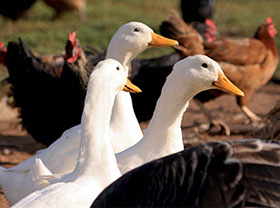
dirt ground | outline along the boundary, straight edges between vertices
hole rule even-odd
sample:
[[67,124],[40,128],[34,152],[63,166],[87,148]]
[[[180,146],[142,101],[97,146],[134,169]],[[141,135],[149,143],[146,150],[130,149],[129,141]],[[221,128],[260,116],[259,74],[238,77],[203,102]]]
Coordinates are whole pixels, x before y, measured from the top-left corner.
[[[26,131],[22,130],[17,117],[17,110],[9,108],[2,103],[0,105],[0,165],[6,167],[11,167],[32,156],[36,151],[36,150],[44,148],[44,146],[36,142]],[[199,125],[207,121],[205,116],[201,113],[199,108],[194,101],[191,101],[189,107],[184,115],[182,123],[183,129],[183,134],[185,146],[189,146],[193,144],[201,143],[209,141],[225,139],[239,139],[244,137],[244,133],[242,133],[238,130],[233,131],[229,137],[222,133],[216,134],[205,132],[201,130],[204,125]],[[205,105],[216,118],[222,119],[232,127],[252,127],[245,121],[247,120],[236,104],[234,96],[226,94],[214,100],[209,102]],[[276,104],[279,99],[280,101],[280,85],[273,83],[269,83],[269,84],[255,94],[255,95],[250,103],[249,108],[256,112],[259,116],[264,117]],[[0,189],[0,207],[3,208],[9,207],[8,203]],[[141,123],[142,128],[145,129],[148,123]]]

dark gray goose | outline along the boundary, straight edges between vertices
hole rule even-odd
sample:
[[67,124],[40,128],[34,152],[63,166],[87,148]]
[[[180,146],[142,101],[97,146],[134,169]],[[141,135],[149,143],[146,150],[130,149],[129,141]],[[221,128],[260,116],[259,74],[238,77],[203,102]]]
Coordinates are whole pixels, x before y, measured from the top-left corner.
[[280,143],[255,139],[244,140],[213,142],[188,149],[182,151],[150,162],[131,171],[124,175],[109,186],[96,198],[91,207],[187,207],[238,207],[251,206],[280,207]]

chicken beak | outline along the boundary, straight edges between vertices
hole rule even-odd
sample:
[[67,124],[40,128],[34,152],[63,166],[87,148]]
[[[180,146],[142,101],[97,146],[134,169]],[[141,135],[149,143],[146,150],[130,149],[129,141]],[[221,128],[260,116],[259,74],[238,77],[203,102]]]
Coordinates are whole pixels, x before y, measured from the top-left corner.
[[219,73],[218,76],[218,80],[214,82],[213,82],[212,86],[217,89],[219,89],[223,91],[235,94],[240,96],[244,96],[244,93],[229,80],[223,73]]
[[134,93],[139,93],[143,91],[135,85],[131,83],[131,82],[128,78],[127,81],[123,89],[123,91]]
[[178,41],[172,39],[166,38],[160,35],[153,32],[151,32],[152,39],[150,43],[147,45],[152,46],[174,46],[179,45]]

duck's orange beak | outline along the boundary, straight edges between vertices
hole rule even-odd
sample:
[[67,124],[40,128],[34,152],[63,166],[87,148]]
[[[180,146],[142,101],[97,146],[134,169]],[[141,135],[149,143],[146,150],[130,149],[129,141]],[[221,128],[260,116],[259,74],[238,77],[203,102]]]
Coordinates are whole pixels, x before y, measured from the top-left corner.
[[123,91],[134,93],[139,93],[143,91],[135,85],[131,83],[131,82],[128,78],[127,81],[123,89]]
[[212,86],[217,89],[219,89],[223,91],[235,94],[240,96],[244,96],[244,93],[229,80],[224,74],[220,72],[218,75],[218,77],[217,81],[213,82]]
[[179,45],[178,41],[176,40],[171,39],[167,38],[164,37],[160,35],[153,32],[151,32],[152,39],[150,43],[147,45],[152,46],[158,47],[163,46],[174,46]]

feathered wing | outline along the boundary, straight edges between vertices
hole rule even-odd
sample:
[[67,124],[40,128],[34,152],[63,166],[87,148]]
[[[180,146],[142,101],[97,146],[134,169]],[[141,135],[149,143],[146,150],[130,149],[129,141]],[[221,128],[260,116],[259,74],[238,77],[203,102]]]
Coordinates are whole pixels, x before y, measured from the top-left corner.
[[272,143],[259,140],[243,140],[245,141],[213,142],[186,150],[151,162],[129,172],[105,189],[94,202],[92,207],[106,206],[104,207],[118,206],[157,207],[164,206],[219,207],[229,207],[246,205],[261,206],[280,207],[280,201],[276,199],[280,192],[280,155],[279,157],[280,145],[277,143]]
[[267,49],[263,43],[259,40],[250,38],[236,39],[225,38],[214,41],[210,43],[208,42],[204,42],[205,54],[210,57],[217,61],[221,61],[226,62],[233,64],[244,65],[261,64],[267,56]]
[[36,57],[28,47],[20,39],[19,43],[11,41],[8,45],[8,52],[5,61],[7,65],[9,73],[9,79],[12,85],[16,106],[20,108],[20,115],[23,125],[30,134],[38,141],[44,144],[49,145],[59,138],[64,131],[69,128],[80,123],[86,90],[88,77],[92,69],[89,65],[83,52],[74,63],[65,62],[63,68],[62,73],[58,74],[47,66],[40,58]]
[[184,53],[185,57],[188,56],[199,54],[204,54],[203,41],[202,37],[201,36],[192,26],[188,25],[180,18],[179,14],[174,11],[172,11],[169,16],[167,20],[163,22],[162,23],[160,27],[160,32],[165,36],[179,41],[180,45],[175,47],[179,49],[179,53],[182,49],[182,53]]
[[[31,52],[24,43],[20,39],[19,43],[15,42],[9,42],[8,47],[8,52],[5,59],[9,74],[9,80],[11,83],[16,106],[20,108],[20,115],[23,125],[34,138],[39,137],[43,140],[49,138],[48,131],[49,129],[48,124],[55,121],[55,118],[50,119],[51,115],[59,115],[60,112],[57,109],[58,102],[56,101],[62,96],[60,80],[53,71],[48,70],[45,64]],[[60,137],[59,133],[56,138]]]

